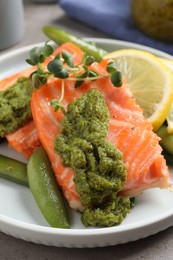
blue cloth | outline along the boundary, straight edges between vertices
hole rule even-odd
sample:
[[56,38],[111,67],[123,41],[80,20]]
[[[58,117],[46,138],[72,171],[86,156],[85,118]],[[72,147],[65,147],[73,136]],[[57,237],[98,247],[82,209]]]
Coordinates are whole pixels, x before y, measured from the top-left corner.
[[60,0],[59,4],[61,8],[65,10],[68,15],[80,21],[109,35],[114,38],[118,39],[137,43],[149,46],[166,52],[173,55],[173,44],[160,41],[151,38],[142,33],[134,24],[131,15],[130,4],[130,0]]

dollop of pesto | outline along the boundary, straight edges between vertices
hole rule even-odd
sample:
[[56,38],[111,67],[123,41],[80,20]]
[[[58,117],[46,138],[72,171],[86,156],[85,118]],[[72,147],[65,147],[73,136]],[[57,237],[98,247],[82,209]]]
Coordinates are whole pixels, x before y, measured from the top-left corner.
[[18,128],[30,119],[31,119],[30,103],[30,99],[33,91],[31,79],[26,77],[21,77],[16,81],[17,82],[7,89],[0,91],[0,137],[3,138],[6,134],[16,130]]
[[116,196],[115,193],[112,197],[112,200],[110,200],[99,207],[93,208],[87,208],[84,212],[82,216],[82,222],[85,223],[85,226],[92,226],[105,227],[105,226],[109,227],[111,226],[120,224],[124,219],[129,212],[130,210],[129,199],[128,197],[124,197]]
[[96,89],[92,89],[79,98],[68,105],[66,114],[62,122],[60,134],[57,135],[55,139],[55,150],[62,158],[64,165],[72,168],[74,172],[74,180],[77,192],[80,196],[81,201],[85,208],[82,217],[82,221],[85,226],[110,226],[120,224],[130,210],[130,199],[126,197],[120,197],[118,194],[122,188],[126,179],[126,173],[127,169],[122,160],[122,153],[112,144],[106,139],[109,121],[109,112],[102,93]]

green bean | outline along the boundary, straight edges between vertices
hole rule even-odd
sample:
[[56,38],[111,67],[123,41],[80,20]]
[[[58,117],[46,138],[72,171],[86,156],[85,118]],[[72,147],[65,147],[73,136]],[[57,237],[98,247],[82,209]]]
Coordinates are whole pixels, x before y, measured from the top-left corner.
[[71,42],[73,43],[82,49],[83,51],[92,56],[97,60],[95,61],[101,61],[103,58],[104,54],[108,53],[104,50],[100,48],[99,48],[92,44],[85,41],[78,37],[76,37],[64,31],[54,27],[50,26],[44,26],[42,29],[45,35],[52,40],[61,45],[63,43],[67,42]]
[[169,134],[167,131],[167,127],[166,125],[162,125],[158,131],[157,130],[157,135],[161,138],[160,143],[160,144],[166,152],[172,155],[173,155],[173,134]]
[[61,228],[69,228],[69,220],[67,212],[64,201],[57,183],[54,173],[53,173],[49,159],[46,153],[43,149],[44,148],[38,147],[31,156],[28,163],[27,168],[28,177],[29,185],[31,191],[40,210],[47,221],[52,227]]
[[28,186],[27,169],[26,164],[18,161],[14,159],[7,157],[3,155],[0,155],[0,177],[7,179],[11,181],[16,182],[23,185]]

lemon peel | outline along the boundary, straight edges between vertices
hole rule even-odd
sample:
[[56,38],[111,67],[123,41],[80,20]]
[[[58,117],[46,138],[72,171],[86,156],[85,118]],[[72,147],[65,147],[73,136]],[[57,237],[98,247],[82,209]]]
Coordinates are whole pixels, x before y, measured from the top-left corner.
[[120,70],[126,79],[127,85],[135,98],[137,103],[140,105],[143,110],[144,117],[151,123],[153,127],[153,131],[157,131],[165,120],[170,110],[173,99],[173,76],[170,70],[166,64],[162,60],[154,55],[146,51],[139,50],[133,49],[122,49],[104,55],[104,59],[112,58],[115,62],[117,69]]

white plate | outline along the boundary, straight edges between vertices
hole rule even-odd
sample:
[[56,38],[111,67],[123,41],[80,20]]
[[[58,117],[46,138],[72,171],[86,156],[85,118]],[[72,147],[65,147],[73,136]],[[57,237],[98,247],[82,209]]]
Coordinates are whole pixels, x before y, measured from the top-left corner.
[[[109,228],[89,228],[87,229],[82,226],[80,219],[80,214],[70,210],[71,228],[70,230],[63,229],[51,228],[47,223],[41,214],[28,188],[19,185],[2,179],[0,179],[0,189],[1,193],[0,200],[0,230],[8,234],[25,240],[47,245],[63,247],[99,247],[120,244],[146,237],[165,229],[173,225],[173,193],[171,193],[166,190],[155,189],[147,191],[137,198],[137,204],[121,225]],[[26,67],[25,58],[26,60],[28,52],[33,46],[28,46],[11,52],[0,57],[0,78],[4,78],[6,76],[14,73]],[[156,50],[139,45],[120,41],[104,39],[89,39],[89,41],[94,41],[104,48],[111,51],[122,48],[135,48],[150,51],[159,56],[173,59],[170,55],[164,53]],[[11,156],[18,159],[24,160],[24,158],[7,147],[6,143],[0,144],[1,153]]]

